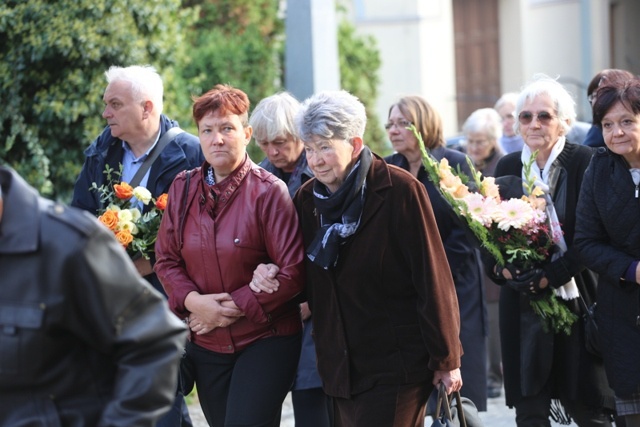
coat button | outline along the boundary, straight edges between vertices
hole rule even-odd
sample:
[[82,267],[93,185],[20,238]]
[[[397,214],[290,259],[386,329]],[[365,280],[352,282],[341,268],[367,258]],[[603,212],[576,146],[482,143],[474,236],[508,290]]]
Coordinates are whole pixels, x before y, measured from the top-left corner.
[[234,240],[234,244],[238,244],[240,243],[240,239],[239,238],[235,238]]

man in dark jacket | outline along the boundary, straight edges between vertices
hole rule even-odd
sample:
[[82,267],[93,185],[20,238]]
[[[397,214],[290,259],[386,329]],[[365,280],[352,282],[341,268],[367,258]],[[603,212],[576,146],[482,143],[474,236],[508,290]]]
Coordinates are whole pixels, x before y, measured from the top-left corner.
[[2,272],[0,305],[0,425],[129,426],[153,426],[174,400],[179,356],[185,339],[185,327],[171,314],[163,297],[138,275],[130,261],[111,233],[88,214],[44,199],[10,168],[0,166],[0,268]]
[[[148,66],[132,66],[124,68],[113,66],[105,74],[108,84],[103,97],[105,108],[102,115],[107,121],[107,127],[85,151],[86,158],[81,172],[75,184],[72,205],[88,211],[95,215],[104,207],[98,192],[90,190],[93,182],[98,186],[106,184],[105,165],[123,173],[118,180],[130,183],[147,158],[156,154],[155,149],[161,149],[157,157],[146,171],[138,184],[148,189],[154,198],[167,192],[176,175],[180,172],[200,166],[204,161],[198,138],[185,132],[170,136],[168,143],[162,148],[163,137],[170,129],[178,127],[178,123],[163,115],[163,83],[155,68]],[[183,397],[179,396],[172,411],[158,423],[160,427],[180,427],[180,413],[186,421],[186,425],[191,425]],[[152,252],[149,260],[139,256],[134,262],[139,273],[159,291],[165,293],[152,268],[155,259]]]

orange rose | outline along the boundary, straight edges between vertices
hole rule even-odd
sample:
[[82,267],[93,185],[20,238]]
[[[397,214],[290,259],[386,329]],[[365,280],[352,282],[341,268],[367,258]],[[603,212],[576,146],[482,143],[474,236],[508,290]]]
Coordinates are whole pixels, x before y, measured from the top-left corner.
[[156,206],[159,210],[164,211],[166,207],[168,199],[168,195],[167,193],[163,193],[157,198],[156,202]]
[[126,249],[131,242],[133,241],[133,237],[129,230],[121,230],[115,234],[115,236],[119,243]]
[[115,184],[114,186],[114,190],[115,194],[118,199],[126,200],[130,199],[133,195],[133,189],[129,184],[125,182],[121,182],[120,184]]
[[118,224],[118,215],[117,211],[111,210],[107,210],[104,214],[98,217],[99,221],[102,223],[111,230],[115,230]]

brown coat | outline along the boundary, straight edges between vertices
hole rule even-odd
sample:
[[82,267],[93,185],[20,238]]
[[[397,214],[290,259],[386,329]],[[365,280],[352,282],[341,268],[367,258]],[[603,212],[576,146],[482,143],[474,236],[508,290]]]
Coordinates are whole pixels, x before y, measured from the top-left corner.
[[[434,370],[451,370],[459,367],[462,351],[459,339],[459,314],[455,288],[429,200],[423,185],[407,172],[387,164],[376,155],[366,179],[366,198],[360,225],[356,233],[348,238],[341,250],[336,267],[325,270],[307,260],[307,289],[311,310],[314,316],[314,332],[318,356],[318,366],[326,394],[347,399],[378,384],[406,384],[432,380]],[[319,225],[312,191],[315,180],[310,180],[296,194],[295,202],[302,226],[305,248],[310,244]]]

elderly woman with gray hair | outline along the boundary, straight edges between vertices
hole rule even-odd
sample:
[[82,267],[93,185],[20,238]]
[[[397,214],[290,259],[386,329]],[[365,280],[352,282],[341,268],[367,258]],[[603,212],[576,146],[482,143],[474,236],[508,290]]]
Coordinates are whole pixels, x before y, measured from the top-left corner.
[[567,420],[569,415],[578,426],[610,426],[613,407],[613,394],[606,379],[601,360],[586,351],[584,340],[583,322],[578,321],[573,324],[570,335],[545,330],[530,304],[530,299],[555,291],[558,302],[580,316],[579,296],[589,303],[595,299],[596,279],[593,273],[584,267],[573,244],[578,196],[585,171],[593,153],[590,148],[566,142],[565,136],[575,120],[575,104],[570,94],[555,80],[541,74],[523,88],[519,96],[516,107],[517,118],[516,131],[526,141],[522,151],[508,154],[499,161],[495,173],[502,197],[518,197],[523,195],[521,180],[525,179],[523,165],[537,152],[532,170],[547,202],[547,214],[551,222],[555,246],[549,258],[531,270],[524,271],[520,266],[488,266],[495,282],[502,285],[500,299],[500,323],[506,404],[516,409],[517,426],[550,426],[549,415],[557,421]]
[[[500,145],[500,140],[503,133],[503,120],[498,112],[492,108],[483,108],[474,111],[466,120],[462,128],[466,141],[465,145],[466,153],[473,163],[476,169],[481,172],[483,176],[493,176],[498,161],[505,155]],[[486,304],[488,324],[487,357],[487,396],[491,398],[499,397],[502,393],[503,382],[502,363],[499,330],[499,302],[500,288],[483,273],[484,292]]]
[[429,199],[423,185],[405,171],[387,164],[364,144],[363,137],[366,121],[365,108],[357,98],[344,91],[318,93],[304,102],[297,121],[299,134],[304,143],[308,163],[315,177],[300,188],[294,199],[301,223],[307,256],[306,286],[314,322],[318,367],[326,393],[334,397],[335,426],[423,426],[426,401],[434,385],[442,382],[450,393],[462,386],[459,368],[462,351],[459,339],[459,317],[455,289]]
[[463,125],[462,130],[465,137],[465,145],[466,153],[472,161],[476,169],[483,173],[486,176],[492,176],[499,160],[504,154],[499,142],[502,135],[502,127],[500,115],[493,108],[483,108],[474,111],[467,119]]

